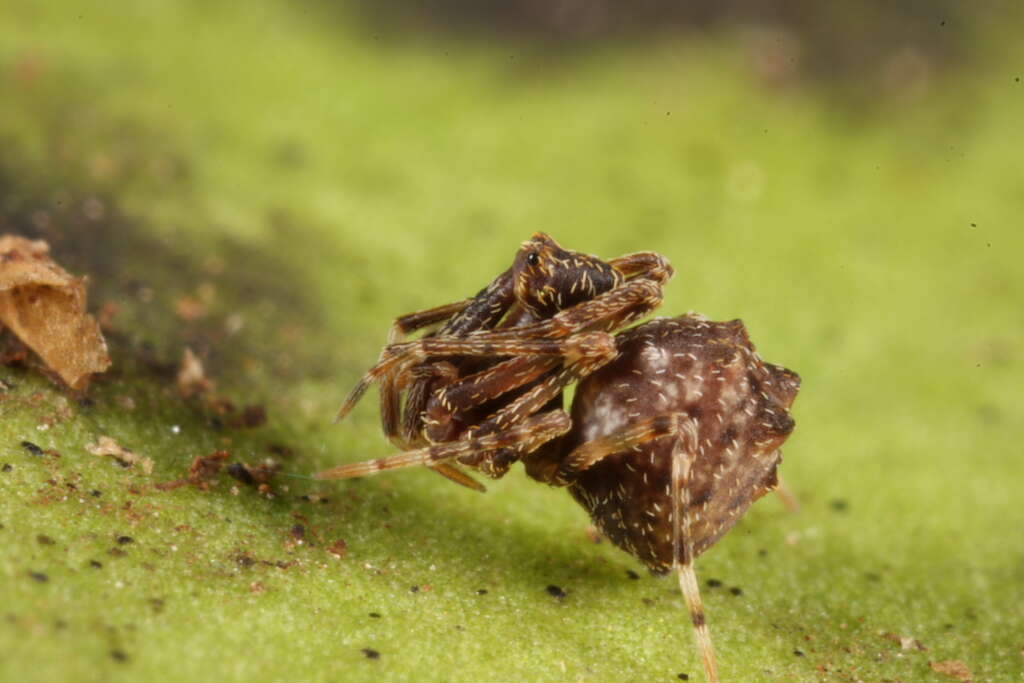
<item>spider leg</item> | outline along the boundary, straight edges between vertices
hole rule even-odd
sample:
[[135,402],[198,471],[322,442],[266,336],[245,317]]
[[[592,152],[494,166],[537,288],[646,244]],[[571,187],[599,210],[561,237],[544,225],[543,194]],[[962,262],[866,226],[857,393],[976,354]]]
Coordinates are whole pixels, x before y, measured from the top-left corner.
[[[387,335],[387,345],[402,342],[407,335],[429,326],[447,322],[462,313],[475,299],[465,300],[406,314],[395,319]],[[389,376],[382,378],[380,385],[380,412],[383,431],[390,441],[400,448],[406,449],[410,447],[412,442],[407,433],[401,436],[399,431],[401,390],[395,378]]]
[[[508,269],[500,275],[473,298],[434,308],[408,314],[395,320],[388,336],[388,345],[383,351],[375,369],[385,362],[390,349],[407,334],[430,325],[445,322],[437,334],[442,337],[460,337],[477,330],[493,328],[515,303],[512,270]],[[370,378],[371,371],[362,377],[339,410],[334,422],[342,420],[358,401],[371,383],[378,378],[382,384],[381,413],[386,433],[397,433],[395,426],[400,418],[398,390],[393,387],[395,380],[382,373]]]
[[[514,339],[561,339],[580,332],[593,330],[614,331],[647,315],[658,307],[663,299],[662,284],[655,280],[638,278],[586,301],[577,304],[538,322],[506,330],[476,333],[467,338],[478,342],[499,344]],[[391,347],[398,351],[400,347]]]
[[339,479],[366,476],[387,470],[422,465],[431,465],[474,453],[513,447],[529,452],[546,442],[568,431],[572,421],[564,411],[557,410],[534,416],[519,424],[502,431],[477,437],[473,436],[459,440],[436,444],[423,448],[383,458],[339,466],[313,475],[318,479]]
[[690,495],[688,486],[690,466],[697,451],[697,426],[693,418],[678,414],[667,414],[641,420],[609,434],[596,438],[577,447],[565,458],[560,466],[553,462],[527,462],[529,475],[556,486],[570,485],[578,475],[610,455],[621,453],[659,438],[672,437],[676,438],[672,456],[671,488],[673,505],[672,520],[673,565],[677,572],[681,590],[695,630],[695,635],[707,678],[712,683],[718,682],[716,659],[710,634],[707,625],[693,562],[694,556],[693,540],[690,531]]
[[456,466],[445,462],[438,462],[427,467],[455,483],[482,493],[487,491],[486,487],[471,476]]
[[427,438],[433,441],[447,440],[453,422],[457,417],[502,395],[538,379],[562,363],[560,358],[553,356],[521,356],[508,359],[482,371],[463,378],[435,392],[433,399],[422,403]]
[[584,378],[612,360],[617,353],[614,338],[606,333],[586,333],[570,338],[579,344],[578,354],[559,371],[522,394],[491,416],[477,428],[482,433],[501,429],[510,424],[516,424],[541,409],[569,385]]
[[566,486],[572,484],[580,474],[608,456],[627,451],[656,439],[679,434],[679,416],[672,414],[643,419],[606,435],[596,438],[577,447],[559,463],[550,463],[538,464],[530,474],[545,483],[555,486]]
[[800,512],[800,502],[790,487],[786,485],[781,476],[777,474],[778,482],[776,488],[776,492],[785,507],[792,513]]
[[[397,422],[389,426],[395,431],[388,434],[393,443],[404,451],[426,444],[422,433],[426,406],[432,394],[458,380],[459,369],[448,361],[436,361],[414,366],[408,374],[411,378],[406,397],[404,415],[401,419],[400,428]],[[386,380],[391,380],[390,375]]]
[[638,252],[611,259],[608,263],[628,280],[636,278],[654,279],[664,285],[674,274],[674,270],[666,258],[655,252]]
[[387,345],[402,342],[407,335],[429,326],[445,322],[462,312],[472,303],[474,299],[466,299],[436,307],[413,312],[400,316],[394,320],[387,336]]
[[694,566],[694,552],[693,539],[690,530],[690,492],[689,487],[690,467],[698,451],[698,425],[692,418],[677,415],[678,435],[672,453],[672,478],[671,482],[673,506],[672,515],[673,563],[678,575],[679,583],[693,626],[698,648],[701,654],[706,677],[709,683],[718,683],[717,664],[712,640],[706,621],[704,609]]

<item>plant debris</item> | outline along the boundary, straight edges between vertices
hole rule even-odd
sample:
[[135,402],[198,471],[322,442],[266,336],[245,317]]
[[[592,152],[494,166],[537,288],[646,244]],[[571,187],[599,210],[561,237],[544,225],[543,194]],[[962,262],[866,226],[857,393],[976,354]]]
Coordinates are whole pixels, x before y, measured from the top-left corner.
[[342,539],[338,539],[326,549],[329,553],[338,559],[343,559],[346,555],[348,550],[346,541]]
[[258,487],[261,492],[269,491],[269,486],[275,475],[281,470],[281,464],[267,458],[261,465],[251,465],[241,462],[231,463],[226,472],[235,479],[244,484]]
[[204,491],[208,491],[219,473],[225,461],[231,457],[231,452],[223,450],[219,450],[207,456],[197,456],[190,466],[187,477],[169,482],[156,484],[157,489],[166,491],[190,484]]
[[86,389],[92,374],[106,371],[111,364],[105,339],[96,320],[86,312],[86,279],[73,277],[50,258],[48,244],[41,240],[30,240],[19,236],[3,235],[0,239],[0,322],[8,328],[72,389],[82,392]]
[[123,447],[115,440],[108,436],[100,436],[95,444],[90,444],[85,447],[88,452],[97,456],[111,456],[123,467],[127,468],[137,464],[141,464],[144,474],[152,474],[154,463],[151,458],[138,455],[129,449]]
[[885,632],[883,637],[899,645],[902,650],[928,651],[930,649],[917,639],[909,636],[904,636],[890,632]]
[[549,585],[546,589],[549,594],[554,597],[560,600],[566,598],[567,594],[561,587],[554,585]]
[[214,385],[213,381],[206,377],[202,363],[192,350],[185,347],[176,380],[179,393],[185,398],[189,398],[201,395],[213,389]]
[[929,666],[936,672],[956,679],[965,683],[968,683],[973,680],[973,675],[965,663],[961,660],[944,660],[929,662]]
[[372,648],[364,648],[360,651],[369,659],[375,660],[380,658],[380,653]]

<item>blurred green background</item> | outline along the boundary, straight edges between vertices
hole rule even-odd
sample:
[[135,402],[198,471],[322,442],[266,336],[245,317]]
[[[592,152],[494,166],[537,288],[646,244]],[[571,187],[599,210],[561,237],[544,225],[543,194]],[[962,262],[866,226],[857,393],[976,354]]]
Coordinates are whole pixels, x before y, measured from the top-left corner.
[[[609,257],[637,250],[659,250],[677,267],[661,313],[744,319],[762,354],[805,378],[782,471],[804,506],[793,515],[770,496],[698,563],[708,614],[724,680],[946,680],[929,663],[960,659],[980,682],[1024,679],[1024,388],[1024,328],[1022,124],[1024,117],[1023,13],[1008,3],[854,3],[823,11],[811,3],[664,3],[407,1],[365,4],[148,0],[114,4],[9,0],[0,9],[0,231],[48,239],[59,262],[91,279],[91,306],[118,310],[107,331],[115,367],[81,402],[28,367],[0,368],[0,680],[276,680],[701,680],[691,629],[674,582],[648,577],[630,557],[587,536],[588,519],[564,492],[539,486],[516,470],[482,496],[421,470],[340,483],[280,480],[273,500],[224,476],[210,491],[153,486],[183,476],[193,458],[223,448],[247,463],[273,457],[296,474],[393,452],[379,433],[373,396],[342,426],[328,423],[342,397],[376,355],[394,315],[470,296],[508,265],[520,241],[543,229],[569,247]],[[222,398],[267,409],[267,424],[249,428],[177,393],[173,377],[185,346],[200,355]],[[104,434],[156,462],[153,474],[121,468],[84,450]],[[37,458],[22,441],[53,451]]]

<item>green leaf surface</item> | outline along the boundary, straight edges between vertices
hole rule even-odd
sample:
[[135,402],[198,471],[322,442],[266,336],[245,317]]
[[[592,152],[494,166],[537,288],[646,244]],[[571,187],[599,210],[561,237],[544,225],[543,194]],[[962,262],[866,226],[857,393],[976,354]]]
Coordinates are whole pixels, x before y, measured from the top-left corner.
[[[870,110],[856,112],[810,88],[768,88],[740,59],[740,37],[662,39],[554,55],[525,43],[387,38],[316,3],[143,2],[115,5],[12,1],[0,13],[0,229],[48,239],[63,266],[90,279],[91,306],[117,305],[109,336],[115,367],[81,400],[53,384],[37,366],[0,368],[0,681],[676,680],[703,676],[676,583],[648,576],[634,559],[588,535],[589,520],[565,492],[534,484],[517,468],[482,496],[420,469],[334,484],[300,478],[326,467],[394,452],[380,433],[372,395],[342,425],[329,424],[341,398],[375,359],[394,315],[470,296],[508,265],[519,243],[541,229],[573,248],[609,257],[640,249],[661,251],[678,269],[661,312],[744,319],[763,357],[798,371],[804,380],[781,472],[803,505],[795,515],[769,496],[697,564],[708,616],[724,680],[946,680],[928,662],[962,659],[979,681],[1019,680],[1024,666],[1024,355],[1024,299],[1020,123],[1024,118],[1023,52],[994,25],[982,60],[970,69],[937,72],[921,92],[883,91]],[[279,478],[271,497],[222,474],[209,489],[156,487],[185,476],[193,459],[222,449],[253,465],[271,456],[296,478]],[[178,393],[174,375],[185,346],[202,356],[218,395],[238,407],[224,415]],[[102,435],[154,462],[152,474],[87,452]],[[267,424],[247,427],[237,419],[246,405],[265,408]]]

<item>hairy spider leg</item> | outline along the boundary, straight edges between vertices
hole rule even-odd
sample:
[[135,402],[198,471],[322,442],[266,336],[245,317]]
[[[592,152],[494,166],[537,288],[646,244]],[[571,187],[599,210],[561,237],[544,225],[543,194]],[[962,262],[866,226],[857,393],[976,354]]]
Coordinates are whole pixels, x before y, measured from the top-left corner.
[[[388,335],[388,345],[382,353],[378,366],[384,361],[388,349],[407,334],[434,324],[445,323],[439,332],[446,336],[462,336],[474,330],[492,326],[502,318],[514,302],[514,296],[511,269],[507,269],[473,298],[450,304],[404,315],[394,321]],[[381,415],[385,433],[390,435],[398,433],[398,424],[400,420],[399,393],[394,379],[381,376],[373,378],[382,380],[381,397]],[[342,404],[335,418],[335,422],[341,421],[355,405],[373,380],[365,375]]]
[[[394,320],[387,336],[387,345],[402,342],[407,335],[424,328],[443,323],[465,310],[473,300],[468,299],[461,301],[429,309],[409,313],[399,317]],[[401,389],[394,377],[386,377],[381,379],[380,392],[380,412],[383,431],[394,443],[398,435],[398,423],[400,419],[400,401]]]
[[673,555],[673,565],[677,572],[680,588],[688,609],[708,683],[718,683],[717,664],[712,640],[707,624],[694,565],[694,546],[690,526],[690,491],[689,487],[690,467],[698,452],[698,426],[692,418],[677,415],[678,435],[672,454],[672,499],[675,504],[672,511]]
[[432,464],[471,454],[513,447],[528,452],[571,429],[571,421],[567,413],[559,409],[529,418],[520,424],[492,434],[436,444],[426,447],[383,458],[339,466],[313,475],[318,479],[340,479],[366,476],[392,469]]
[[794,513],[799,512],[800,508],[800,504],[799,500],[792,490],[784,481],[781,475],[777,475],[777,484],[775,488],[776,493],[783,504],[789,512]]
[[674,276],[674,269],[666,258],[655,252],[637,252],[611,259],[608,263],[628,280],[640,278],[653,280],[665,284]]
[[[393,323],[389,331],[387,343],[391,345],[404,340],[405,336],[426,327],[442,324],[436,334],[449,335],[463,335],[472,330],[492,326],[503,316],[514,301],[511,269],[500,275],[473,298],[400,316]],[[390,440],[399,434],[399,423],[401,419],[400,398],[400,389],[394,376],[388,376],[381,379],[380,404],[382,427]],[[343,407],[338,416],[339,421],[347,410]],[[415,411],[415,407],[407,406],[407,413]],[[417,380],[412,385],[423,384],[426,380]]]
[[[443,324],[441,331],[446,332],[475,324],[486,325],[503,313],[507,303],[494,304],[496,299],[510,299],[511,281],[507,270],[475,297],[441,306],[414,312],[398,317],[392,324],[387,339],[388,345],[400,342],[409,334],[434,325]],[[387,376],[381,380],[380,395],[380,408],[382,425],[385,435],[397,446],[405,450],[413,447],[416,436],[407,430],[400,430],[401,412],[400,402],[402,387],[395,377]],[[436,387],[439,380],[443,383],[449,383],[458,375],[451,363],[424,365],[431,372],[414,376],[410,388],[409,402],[422,401],[421,396],[430,394],[428,390]],[[439,462],[433,469],[453,482],[481,492],[486,491],[485,487],[470,476],[453,465]]]
[[527,459],[527,472],[535,479],[556,486],[567,486],[573,483],[579,474],[609,456],[626,452],[660,438],[674,437],[671,484],[673,507],[671,515],[673,554],[673,566],[677,572],[680,588],[688,609],[707,678],[712,683],[718,683],[717,667],[713,644],[707,624],[694,565],[694,550],[690,524],[690,507],[689,478],[690,466],[697,452],[698,429],[694,419],[682,414],[666,414],[640,420],[609,434],[596,438],[577,447],[562,460],[561,464],[549,459]]
[[438,389],[425,401],[422,415],[423,433],[429,442],[446,441],[456,438],[457,434],[472,417],[471,411],[501,396],[538,380],[562,364],[562,359],[557,356],[515,356]]
[[464,311],[475,299],[469,298],[463,300],[431,308],[416,311],[399,316],[393,322],[387,336],[387,345],[403,342],[406,336],[425,328],[446,322]]

